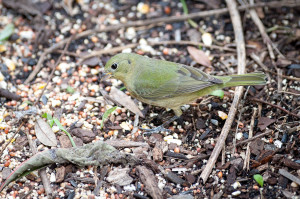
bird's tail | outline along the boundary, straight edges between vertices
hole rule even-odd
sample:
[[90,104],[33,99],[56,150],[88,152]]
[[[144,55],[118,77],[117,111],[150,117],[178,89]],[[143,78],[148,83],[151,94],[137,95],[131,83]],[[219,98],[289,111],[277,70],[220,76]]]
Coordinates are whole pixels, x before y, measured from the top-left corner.
[[224,77],[222,77],[218,76],[218,78],[223,80],[224,84],[224,87],[242,86],[255,85],[265,85],[266,83],[266,77],[264,73],[260,72],[256,73],[252,73],[237,75],[232,75]]

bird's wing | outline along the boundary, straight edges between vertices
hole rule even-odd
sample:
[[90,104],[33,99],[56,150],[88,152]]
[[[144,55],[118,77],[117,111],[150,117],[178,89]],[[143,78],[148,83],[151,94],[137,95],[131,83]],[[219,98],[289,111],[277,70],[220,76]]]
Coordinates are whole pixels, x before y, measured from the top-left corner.
[[152,71],[144,71],[139,73],[133,85],[135,93],[139,96],[145,99],[156,100],[175,97],[175,96],[182,95],[195,92],[215,84],[220,84],[224,82],[221,80],[206,74],[198,69],[185,65],[181,65],[175,69],[177,70],[167,71],[169,70]]

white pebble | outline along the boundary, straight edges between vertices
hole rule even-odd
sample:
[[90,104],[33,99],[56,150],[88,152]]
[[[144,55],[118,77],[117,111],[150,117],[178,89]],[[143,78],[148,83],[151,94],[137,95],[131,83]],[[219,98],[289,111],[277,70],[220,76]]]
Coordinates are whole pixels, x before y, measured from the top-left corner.
[[125,36],[126,39],[131,40],[136,37],[136,31],[133,27],[129,27],[126,31]]
[[238,134],[237,132],[236,138],[237,140],[241,140],[243,136],[243,133],[239,132]]
[[51,173],[50,178],[50,182],[56,182],[56,178],[55,173]]
[[213,38],[212,40],[212,35],[209,33],[204,33],[202,36],[202,40],[205,45],[211,46],[212,44]]
[[291,187],[296,188],[300,187],[299,186],[296,182],[292,182],[291,185]]
[[61,101],[59,100],[53,100],[52,103],[52,107],[60,107],[61,105]]
[[52,131],[55,133],[59,131],[60,130],[59,127],[55,125],[55,126],[52,127]]
[[282,142],[278,140],[277,139],[274,143],[274,144],[277,148],[281,148],[282,146]]
[[236,191],[232,193],[232,196],[237,196],[241,194],[241,191]]
[[34,37],[34,32],[30,30],[26,31],[21,31],[20,33],[20,37],[25,39],[30,40]]
[[232,184],[232,187],[235,189],[239,188],[237,187],[241,187],[241,186],[240,182],[236,181],[236,182]]

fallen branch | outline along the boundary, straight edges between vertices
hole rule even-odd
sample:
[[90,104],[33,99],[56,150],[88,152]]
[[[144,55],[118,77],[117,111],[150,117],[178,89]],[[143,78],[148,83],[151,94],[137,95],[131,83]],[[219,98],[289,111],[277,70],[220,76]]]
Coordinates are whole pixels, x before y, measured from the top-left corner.
[[271,106],[281,110],[288,114],[298,118],[300,118],[300,115],[298,115],[287,110],[282,107],[279,106],[275,104],[273,104],[263,100],[255,98],[251,98],[250,100],[257,102],[263,103]]
[[[221,151],[225,144],[226,139],[229,131],[234,120],[238,105],[243,93],[243,87],[240,86],[235,89],[234,98],[228,114],[228,117],[224,125],[215,147],[207,164],[202,172],[200,176],[204,183],[206,182],[210,174]],[[246,61],[246,54],[245,45],[242,26],[241,23],[241,19],[237,7],[235,0],[225,0],[228,7],[232,22],[234,29],[235,36],[235,40],[237,44],[238,67],[238,74],[242,74],[245,73]]]
[[[184,21],[190,19],[215,15],[225,14],[229,11],[226,7],[225,8],[215,10],[196,12],[198,13],[193,13],[185,15],[177,16],[165,17],[147,20],[141,20],[137,21],[129,22],[125,24],[113,25],[102,28],[84,31],[76,35],[75,40],[84,37],[94,34],[104,32],[115,31],[124,28],[130,27],[134,27],[150,25],[158,25],[180,21]],[[27,79],[25,80],[24,84],[27,84],[33,80],[33,79],[40,70],[45,59],[47,54],[51,53],[60,48],[67,42],[69,38],[67,38],[45,50],[40,57],[38,62],[35,68],[31,73]],[[247,5],[238,7],[239,10],[245,10],[250,8],[261,7],[279,7],[283,6],[292,7],[299,6],[300,2],[296,0],[288,0],[286,1],[274,1],[266,3],[259,3],[252,5]]]

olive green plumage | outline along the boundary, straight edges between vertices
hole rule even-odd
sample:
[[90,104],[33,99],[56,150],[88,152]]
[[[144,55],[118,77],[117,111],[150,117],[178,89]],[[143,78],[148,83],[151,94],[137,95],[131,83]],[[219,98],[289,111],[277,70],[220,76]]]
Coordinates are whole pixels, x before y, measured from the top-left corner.
[[141,101],[149,104],[173,109],[176,115],[179,117],[182,113],[179,106],[186,104],[195,100],[201,96],[210,94],[212,91],[226,87],[253,85],[262,85],[266,83],[264,73],[252,73],[240,75],[220,76],[212,76],[205,73],[196,68],[178,63],[155,59],[131,53],[121,53],[112,57],[105,65],[105,71],[111,74],[115,78],[121,80],[125,85],[130,94]]

